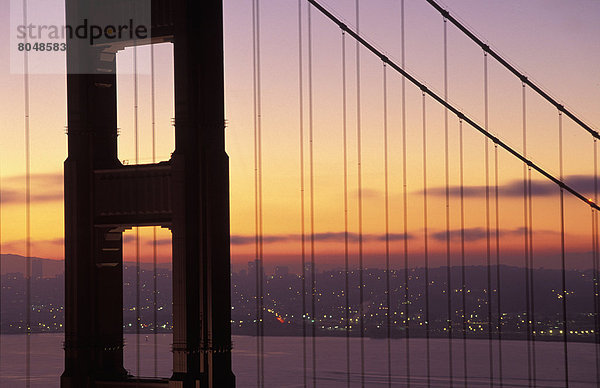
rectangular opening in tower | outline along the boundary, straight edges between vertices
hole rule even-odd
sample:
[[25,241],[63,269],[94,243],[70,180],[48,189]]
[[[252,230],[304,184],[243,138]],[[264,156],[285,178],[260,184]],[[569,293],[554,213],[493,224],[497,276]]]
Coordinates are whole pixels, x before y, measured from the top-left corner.
[[171,232],[164,228],[152,226],[148,227],[134,227],[123,232],[123,308],[124,366],[130,375],[143,378],[170,377],[172,373],[172,355],[171,351],[173,322],[172,315],[172,275]]
[[124,165],[147,164],[169,160],[174,148],[174,86],[173,43],[161,43],[157,44],[129,47],[119,51],[116,55],[117,71],[117,88],[118,158]]

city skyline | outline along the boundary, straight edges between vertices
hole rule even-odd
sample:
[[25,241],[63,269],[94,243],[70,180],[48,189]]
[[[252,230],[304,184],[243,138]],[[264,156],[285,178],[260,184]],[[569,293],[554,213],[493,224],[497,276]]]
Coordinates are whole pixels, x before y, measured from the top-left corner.
[[[268,335],[285,336],[301,336],[302,323],[300,305],[302,276],[284,267],[278,267],[272,272],[265,271],[264,281],[265,301],[265,322]],[[316,280],[315,301],[319,315],[316,321],[319,336],[345,336],[345,273],[342,269],[318,271]],[[32,276],[33,331],[38,332],[62,332],[64,320],[64,303],[62,296],[64,277],[63,273],[50,277]],[[538,340],[560,341],[560,270],[535,269],[536,317]],[[593,309],[589,291],[593,281],[593,271],[567,271],[571,341],[594,342]],[[238,335],[255,335],[256,323],[255,297],[256,263],[250,262],[247,268],[232,272],[232,331]],[[501,310],[504,339],[526,339],[526,308],[520,287],[516,286],[523,275],[523,270],[517,267],[501,266],[503,296]],[[466,316],[469,338],[487,338],[489,329],[485,277],[486,268],[482,266],[465,267],[466,281]],[[386,304],[385,268],[369,268],[364,270],[365,319],[367,337],[380,338],[388,311]],[[21,300],[24,296],[25,280],[23,272],[2,274],[2,296],[5,309],[2,326],[5,333],[21,333],[24,314]],[[446,337],[446,267],[430,268],[430,299],[431,333],[433,337]],[[416,268],[409,271],[408,303],[413,337],[424,337],[424,326],[424,268]],[[171,270],[163,267],[157,271],[157,318],[158,332],[170,332],[172,328],[171,306]],[[134,333],[136,316],[136,263],[127,263],[124,267],[123,326],[126,333]],[[404,270],[391,270],[392,326],[395,338],[402,338],[406,322],[404,318]],[[141,302],[140,330],[144,334],[153,333],[153,268],[144,268],[140,272]],[[452,322],[455,337],[462,338],[462,307],[460,278],[461,268],[452,268],[453,279],[451,303],[453,308]],[[350,291],[349,307],[353,321],[352,336],[358,336],[358,289]],[[497,325],[497,287],[494,282],[492,293],[493,310],[491,323]],[[359,271],[352,269],[348,275],[351,283],[356,284]],[[313,324],[308,316],[307,326]],[[497,335],[497,326],[491,329]],[[309,278],[310,267],[305,270]]]

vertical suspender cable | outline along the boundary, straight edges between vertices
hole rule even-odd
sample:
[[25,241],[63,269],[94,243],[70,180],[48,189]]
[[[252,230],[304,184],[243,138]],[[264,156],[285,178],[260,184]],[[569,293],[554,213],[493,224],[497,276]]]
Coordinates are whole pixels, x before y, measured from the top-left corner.
[[[29,66],[27,50],[24,50],[24,105],[25,113],[24,117],[25,131],[25,149],[26,191],[26,262],[26,361],[25,369],[26,387],[30,388],[31,372],[31,356],[30,352],[31,344],[31,253],[31,205],[30,201],[31,197],[30,174],[30,111],[29,80]],[[27,0],[23,0],[23,13],[24,25],[27,25]]]
[[[527,199],[528,203],[526,207],[528,214],[528,218],[526,232],[528,241],[525,246],[530,250],[526,256],[529,260],[527,266],[530,291],[529,290],[530,305],[530,309],[528,313],[528,317],[529,329],[531,333],[531,374],[533,387],[537,387],[536,349],[535,300],[534,273],[533,270],[534,261],[533,254],[533,217],[532,208],[533,204],[532,195],[532,171],[530,166],[527,166]],[[524,85],[523,90],[523,132],[524,156],[527,157],[527,151],[526,144],[527,140],[526,135],[526,89]]]
[[463,350],[463,364],[464,384],[465,388],[468,386],[468,370],[467,357],[468,353],[467,334],[466,301],[466,282],[465,259],[465,220],[464,197],[464,154],[463,131],[463,120],[459,118],[459,169],[460,191],[460,217],[461,231],[460,235],[461,243],[461,286],[462,308],[462,328]]
[[[485,163],[484,161],[485,177],[485,208],[486,236],[486,254],[487,276],[487,291],[486,295],[488,328],[488,349],[490,386],[493,386],[494,382],[493,344],[492,313],[492,293],[491,270],[491,242],[490,219],[490,193],[489,170],[489,139],[485,137],[484,153]],[[487,132],[489,129],[489,110],[488,75],[488,57],[487,52],[483,52],[484,76],[484,124]]]
[[[154,334],[153,338],[154,356],[154,377],[158,377],[158,364],[157,321],[157,240],[157,227],[153,225],[153,328]],[[156,163],[156,135],[155,112],[155,74],[154,51],[154,45],[150,44],[151,62],[151,102],[152,134],[152,163]]]
[[[567,331],[568,327],[567,323],[566,284],[566,260],[565,237],[565,219],[564,215],[565,211],[564,206],[564,190],[562,186],[560,188],[560,206],[561,240],[561,272],[562,314],[563,346],[564,370],[564,383],[567,388],[569,384],[568,347],[567,336]],[[560,181],[563,181],[563,139],[562,116],[562,112],[559,110],[559,167]]]
[[[2,258],[2,206],[3,202],[2,193],[2,183],[1,185],[2,178],[1,159],[0,162],[0,268],[1,270]],[[2,360],[1,356],[2,352],[2,315],[3,317],[2,310],[2,276],[0,270],[0,376],[2,369]]]
[[[526,303],[527,352],[528,368],[528,378],[529,386],[532,386],[533,378],[532,371],[531,326],[530,290],[529,261],[529,243],[528,220],[528,195],[527,164],[523,163],[523,206],[524,226],[523,230],[524,236],[524,259]],[[523,144],[523,154],[525,158],[527,156],[526,127],[526,86],[524,82],[522,82],[522,122]]]
[[[30,352],[31,346],[31,280],[32,272],[31,268],[32,264],[31,259],[31,186],[30,157],[30,141],[29,118],[29,107],[27,103],[25,143],[26,151],[25,160],[26,158],[26,258],[26,303],[27,307],[26,318],[26,328],[27,332],[26,339],[26,386],[30,387],[31,369],[31,356]],[[27,95],[26,99],[29,100],[29,91],[27,90]]]
[[344,179],[344,244],[345,292],[345,314],[346,344],[346,379],[347,387],[350,388],[351,367],[350,366],[350,333],[351,327],[350,323],[349,276],[349,243],[348,220],[348,182],[347,151],[347,91],[346,68],[346,53],[345,32],[342,30],[342,64],[343,110],[343,147]]
[[[594,330],[595,346],[596,368],[596,380],[597,384],[600,384],[600,348],[599,350],[600,338],[600,325],[598,313],[599,313],[598,286],[598,223],[597,211],[592,208],[592,230],[593,252],[593,293],[594,315]],[[598,204],[598,164],[597,139],[594,138],[593,148],[594,146],[594,202]]]
[[253,69],[253,120],[254,162],[254,219],[255,223],[254,227],[255,231],[255,259],[254,263],[255,277],[255,304],[256,342],[257,364],[256,368],[257,384],[257,388],[261,388],[260,371],[261,358],[260,355],[260,333],[259,310],[260,303],[259,298],[259,277],[258,260],[259,254],[258,211],[258,177],[257,154],[257,100],[256,95],[257,89],[256,70],[257,72],[256,59],[256,0],[252,0],[252,11]]
[[431,386],[431,371],[430,348],[430,320],[429,301],[430,297],[429,270],[428,234],[428,214],[427,181],[427,161],[426,110],[426,99],[425,92],[422,92],[422,129],[423,151],[423,205],[424,239],[424,251],[425,273],[425,318],[426,342],[427,387]]
[[532,208],[533,204],[532,193],[532,172],[531,167],[528,167],[528,210],[529,226],[528,230],[529,234],[529,270],[530,282],[531,314],[532,347],[532,370],[533,386],[536,387],[537,385],[536,350],[536,333],[535,310],[535,296],[534,273],[533,239],[533,215]]
[[[358,245],[359,267],[359,310],[360,344],[361,378],[361,387],[365,387],[365,368],[364,323],[364,309],[363,305],[364,299],[364,291],[363,274],[364,270],[363,259],[363,214],[362,191],[362,144],[361,121],[361,82],[360,59],[360,44],[357,39],[356,44],[356,60],[357,116],[357,166],[358,188]],[[356,29],[357,35],[360,31],[360,13],[359,0],[356,0],[355,4],[356,12]]]
[[263,208],[262,185],[262,110],[261,87],[261,68],[260,45],[260,0],[255,0],[254,9],[254,35],[255,101],[255,120],[256,130],[255,139],[256,143],[255,147],[256,189],[257,215],[256,219],[257,235],[257,260],[256,269],[257,291],[258,295],[257,340],[259,352],[258,357],[258,379],[260,387],[264,387],[265,382],[264,373],[264,270],[263,260],[264,256],[263,243]]
[[386,279],[386,327],[387,349],[387,362],[388,386],[392,387],[391,337],[390,315],[391,307],[390,284],[390,244],[389,221],[389,188],[388,143],[388,127],[387,96],[387,68],[385,62],[383,64],[383,107],[384,139],[384,178],[385,224],[385,233]]
[[[141,361],[140,358],[140,327],[141,323],[140,306],[140,276],[141,272],[140,251],[140,236],[139,227],[135,227],[136,235],[136,297],[136,359],[136,370],[137,376],[140,376]],[[137,61],[137,46],[134,45],[133,55],[134,77],[134,133],[135,159],[136,167],[139,163],[139,141],[138,118],[138,84]]]
[[258,158],[258,189],[259,211],[259,268],[260,304],[259,313],[261,353],[261,366],[260,370],[262,387],[265,384],[264,345],[264,260],[263,203],[263,191],[262,148],[262,96],[261,75],[260,20],[260,0],[256,0],[256,65],[257,69],[256,73],[257,79],[257,112],[258,136],[257,140]]
[[[451,295],[452,286],[451,277],[451,256],[450,233],[450,188],[449,157],[449,137],[448,114],[448,109],[444,108],[444,143],[445,151],[444,155],[445,159],[445,204],[446,238],[446,280],[447,308],[448,356],[449,384],[451,388],[454,386],[453,371],[453,349],[452,345],[453,327],[453,319]],[[444,59],[444,100],[448,101],[448,63],[447,48],[448,44],[447,39],[447,20],[444,16],[443,21],[443,33],[444,47],[443,51]]]
[[256,74],[257,70],[256,59],[256,0],[252,0],[252,17],[253,39],[253,113],[254,129],[253,127],[254,146],[254,181],[255,233],[255,259],[254,264],[255,274],[255,313],[256,333],[257,365],[256,373],[257,379],[257,388],[261,388],[261,362],[260,329],[260,303],[259,266],[259,220],[258,175],[258,150],[257,146],[258,136],[257,111],[257,79]]
[[261,167],[261,95],[260,76],[259,13],[259,0],[253,0],[252,5],[253,27],[253,67],[254,139],[255,201],[255,256],[256,312],[256,335],[257,357],[257,387],[264,387],[264,348],[262,320],[263,315],[262,254],[262,197],[261,188],[262,184]]
[[[401,100],[402,122],[402,157],[403,205],[403,233],[404,267],[404,298],[403,302],[404,306],[405,344],[406,386],[410,387],[411,382],[410,365],[410,337],[409,296],[408,236],[408,217],[407,213],[408,209],[407,174],[407,146],[406,141],[407,137],[406,112],[406,81],[404,76],[401,80]],[[405,0],[401,0],[401,59],[402,67],[405,68]]]
[[497,294],[497,317],[498,339],[498,363],[499,375],[498,373],[500,387],[503,387],[503,371],[502,348],[502,320],[501,297],[500,249],[499,206],[499,178],[498,145],[494,143],[494,156],[495,164],[494,162],[495,174],[494,178],[495,210],[495,235],[496,257],[496,272]]
[[313,126],[313,89],[312,66],[312,18],[311,11],[312,7],[309,3],[308,10],[308,64],[309,120],[309,159],[310,177],[310,224],[311,234],[310,238],[311,276],[311,306],[312,328],[312,367],[313,387],[316,387],[317,382],[316,339],[317,318],[316,313],[316,284],[315,251],[315,233],[314,210],[314,159]]
[[299,76],[299,130],[300,174],[300,179],[301,235],[301,268],[302,296],[302,317],[303,355],[303,386],[307,388],[307,344],[306,340],[307,332],[306,322],[308,315],[306,304],[306,258],[305,243],[306,239],[305,230],[305,198],[304,175],[304,117],[303,94],[303,61],[302,18],[302,0],[298,0],[298,22]]
[[263,204],[263,191],[262,148],[262,96],[261,76],[260,19],[260,0],[256,0],[256,47],[257,69],[257,112],[258,134],[258,173],[259,225],[259,273],[260,295],[260,306],[259,310],[261,353],[261,379],[263,388],[265,384],[264,345],[264,261]]

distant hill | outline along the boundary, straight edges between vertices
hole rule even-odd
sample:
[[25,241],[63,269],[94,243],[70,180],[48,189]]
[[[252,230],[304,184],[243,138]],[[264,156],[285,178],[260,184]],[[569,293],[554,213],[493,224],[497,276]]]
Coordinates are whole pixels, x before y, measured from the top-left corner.
[[[64,260],[56,260],[33,257],[31,259],[33,277],[37,277],[50,278],[58,275],[64,273]],[[0,274],[3,275],[10,273],[18,273],[25,274],[26,272],[27,258],[21,255],[7,254],[2,254],[0,257]],[[142,263],[141,268],[147,270],[152,270],[152,263]],[[170,263],[159,263],[157,267],[164,268],[170,268]],[[124,262],[125,266],[135,266],[135,262]]]
[[[31,261],[32,269],[31,267],[33,277],[46,277],[44,278],[54,277],[64,272],[64,260],[54,260],[35,257],[31,257]],[[11,254],[2,254],[0,257],[0,273],[3,275],[10,273],[20,273],[25,274],[26,272],[27,258],[23,256]]]

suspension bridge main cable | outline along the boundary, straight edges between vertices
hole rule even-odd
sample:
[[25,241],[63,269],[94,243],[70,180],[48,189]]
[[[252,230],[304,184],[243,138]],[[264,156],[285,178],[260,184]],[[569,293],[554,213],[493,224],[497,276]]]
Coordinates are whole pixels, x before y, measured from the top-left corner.
[[[489,140],[486,136],[484,139],[484,159],[485,181],[485,212],[486,234],[486,245],[487,287],[486,299],[487,307],[488,341],[489,376],[490,380],[490,386],[494,385],[493,341],[492,308],[492,292],[491,269],[491,242],[490,211],[490,188],[489,165]],[[489,99],[488,76],[488,57],[486,52],[483,53],[484,81],[484,128],[489,131]]]
[[[409,285],[408,244],[408,202],[407,179],[407,134],[406,111],[406,82],[405,77],[401,77],[401,103],[402,125],[402,188],[403,208],[403,244],[404,266],[404,298],[403,302],[404,306],[405,344],[405,362],[406,386],[410,387],[411,383],[410,362],[410,338],[409,293]],[[400,22],[401,30],[401,62],[403,69],[405,66],[405,0],[401,0],[400,6],[401,6]]]
[[[564,371],[564,383],[567,388],[569,385],[568,347],[567,336],[567,331],[568,327],[567,323],[566,284],[566,251],[565,242],[564,191],[563,187],[560,187],[560,215],[561,255],[561,291],[562,297],[561,301],[562,313],[563,347]],[[559,109],[558,115],[559,127],[559,169],[560,179],[563,180],[563,134],[562,113]]]
[[581,127],[592,135],[595,139],[600,139],[600,134],[584,122],[545,92],[525,75],[519,71],[495,51],[491,48],[466,27],[466,26],[451,15],[449,11],[443,8],[434,0],[426,0],[430,5],[451,22],[462,32],[508,70],[543,98],[553,105]]
[[255,178],[255,250],[256,258],[255,262],[256,300],[256,328],[257,362],[257,387],[261,388],[264,387],[264,338],[263,315],[264,311],[263,298],[263,232],[262,183],[262,128],[261,115],[262,111],[261,102],[261,87],[260,38],[260,7],[259,0],[253,0],[252,5],[252,13],[253,21],[252,25],[253,33],[253,77],[254,111],[254,156]]
[[309,4],[308,11],[308,88],[309,110],[309,157],[310,179],[310,232],[311,282],[311,305],[312,327],[312,366],[313,388],[317,386],[317,363],[316,358],[317,354],[316,331],[317,327],[316,304],[317,291],[316,286],[315,235],[315,226],[314,215],[315,211],[314,190],[314,155],[313,98],[313,82],[312,43],[312,10]]
[[305,176],[304,169],[304,117],[303,82],[303,58],[302,3],[303,0],[298,0],[298,43],[299,61],[298,65],[299,71],[299,137],[300,171],[300,203],[301,213],[300,217],[301,231],[301,264],[302,268],[301,272],[302,292],[301,300],[302,306],[301,318],[302,322],[302,334],[303,340],[302,344],[303,358],[303,386],[307,388],[307,332],[306,321],[309,315],[306,306],[306,250],[305,245],[306,241],[305,220],[305,189],[304,180]]
[[[393,69],[407,79],[424,93],[430,96],[441,105],[445,107],[459,118],[479,132],[501,147],[513,156],[526,164],[546,178],[592,208],[600,211],[600,206],[595,202],[587,198],[583,195],[533,162],[522,155],[496,136],[487,131],[464,113],[435,93],[400,66],[393,61],[354,31],[320,4],[317,0],[306,0],[324,15],[337,25],[361,45],[383,61],[387,63],[389,67]],[[559,111],[565,110],[564,109],[561,104]]]
[[344,31],[342,31],[342,84],[343,132],[343,161],[344,165],[343,169],[344,173],[344,248],[345,289],[345,319],[346,341],[346,380],[347,388],[350,388],[351,380],[350,347],[350,332],[351,328],[350,321],[350,301],[349,294],[350,290],[349,283],[349,245],[348,212],[348,167],[347,144],[347,85],[346,62],[346,45],[345,41],[346,37]]
[[[454,386],[453,371],[453,349],[452,345],[453,329],[453,319],[451,295],[452,286],[451,277],[451,254],[450,231],[450,183],[449,160],[449,133],[448,110],[444,108],[444,146],[445,182],[445,217],[446,229],[445,233],[446,241],[446,281],[447,307],[448,357],[449,383],[451,388]],[[448,101],[448,55],[447,19],[443,18],[443,55],[444,59],[443,63],[444,67],[444,100]]]
[[392,369],[391,346],[391,325],[390,316],[391,306],[390,283],[390,243],[389,220],[389,177],[388,144],[388,107],[387,84],[387,68],[385,63],[383,63],[383,116],[384,138],[384,185],[385,217],[385,249],[386,275],[385,279],[386,287],[386,328],[387,350],[387,370],[388,386],[392,387]]

